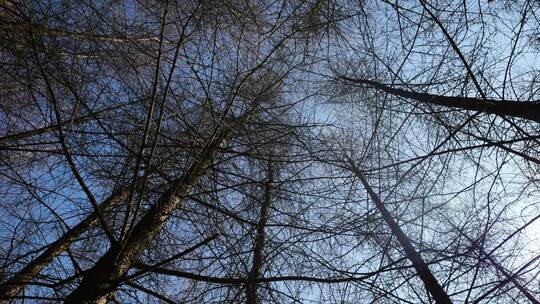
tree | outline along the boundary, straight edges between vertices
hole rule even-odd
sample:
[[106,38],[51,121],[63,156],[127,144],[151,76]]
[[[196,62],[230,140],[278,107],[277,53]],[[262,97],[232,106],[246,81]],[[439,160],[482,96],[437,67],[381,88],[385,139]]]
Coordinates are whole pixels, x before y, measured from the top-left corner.
[[257,1],[62,1],[5,1],[0,4],[0,52],[3,77],[0,81],[0,302],[25,301],[79,303],[211,303],[435,303],[539,302],[540,296],[535,226],[538,222],[538,163],[540,111],[536,65],[538,3],[531,1],[358,1],[327,0]]

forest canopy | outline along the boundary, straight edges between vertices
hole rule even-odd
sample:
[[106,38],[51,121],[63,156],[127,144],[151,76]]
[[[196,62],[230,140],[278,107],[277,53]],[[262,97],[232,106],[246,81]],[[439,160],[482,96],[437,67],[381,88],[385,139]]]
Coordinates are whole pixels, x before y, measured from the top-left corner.
[[540,2],[528,0],[432,1],[420,0],[208,0],[189,1],[161,0],[44,0],[38,1],[4,0],[0,6],[0,303],[540,303],[540,21]]

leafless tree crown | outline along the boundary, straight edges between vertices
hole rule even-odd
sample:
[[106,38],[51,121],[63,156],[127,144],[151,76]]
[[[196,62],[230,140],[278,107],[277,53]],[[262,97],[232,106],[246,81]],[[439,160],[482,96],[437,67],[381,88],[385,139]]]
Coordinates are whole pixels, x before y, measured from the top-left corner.
[[6,0],[0,4],[0,303],[540,303],[540,39],[540,2],[528,0],[445,1],[405,0],[223,0],[176,1],[172,0],[60,0],[38,1]]

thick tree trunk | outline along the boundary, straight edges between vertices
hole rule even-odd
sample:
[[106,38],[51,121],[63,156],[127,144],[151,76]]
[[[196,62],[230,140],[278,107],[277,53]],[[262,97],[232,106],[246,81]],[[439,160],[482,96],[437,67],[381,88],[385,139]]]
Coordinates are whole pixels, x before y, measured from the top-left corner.
[[460,109],[475,111],[503,116],[522,118],[540,123],[540,102],[536,101],[531,101],[527,102],[517,101],[481,99],[466,97],[462,97],[435,95],[410,91],[399,89],[374,81],[362,79],[356,79],[343,76],[340,78],[348,82],[360,84],[383,91],[392,95],[419,101],[419,102]]
[[412,263],[418,274],[424,283],[426,288],[438,304],[447,304],[452,303],[449,297],[430,270],[425,262],[414,248],[409,239],[398,224],[392,217],[390,213],[386,208],[384,204],[370,186],[360,170],[351,161],[351,170],[358,178],[361,182],[371,198],[374,202],[376,207],[400,244],[404,250],[407,257]]
[[145,249],[158,235],[164,224],[174,211],[189,194],[192,188],[203,176],[212,162],[216,152],[228,139],[233,132],[233,128],[223,128],[214,134],[208,145],[204,148],[182,177],[174,181],[169,189],[161,195],[155,205],[150,208],[134,227],[132,231],[122,245],[111,246],[107,253],[99,259],[93,267],[85,272],[85,276],[79,286],[65,299],[65,303],[98,303],[103,300],[109,292],[115,290],[125,277],[128,271],[138,260]]
[[[69,230],[58,239],[47,246],[47,249],[29,263],[22,269],[8,280],[0,285],[0,302],[7,300],[21,292],[25,285],[36,276],[55,258],[64,251],[83,233],[98,222],[98,213],[95,211],[78,224]],[[105,210],[121,202],[126,196],[128,192],[126,188],[121,188],[109,196],[100,206],[100,210]]]

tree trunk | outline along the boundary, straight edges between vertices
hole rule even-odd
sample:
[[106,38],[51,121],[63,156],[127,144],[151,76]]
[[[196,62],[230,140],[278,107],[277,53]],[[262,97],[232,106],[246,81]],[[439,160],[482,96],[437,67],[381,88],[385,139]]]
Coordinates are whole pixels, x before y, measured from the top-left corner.
[[478,250],[482,257],[484,255],[483,259],[487,259],[495,268],[497,270],[504,276],[506,280],[512,282],[517,289],[532,303],[536,304],[540,304],[540,302],[517,280],[517,276],[513,274],[508,271],[490,254],[483,250],[483,248],[481,247],[462,230],[454,225],[453,225],[461,235],[465,237],[471,244],[474,249]]
[[269,210],[271,203],[271,194],[273,179],[273,171],[271,161],[268,161],[268,175],[267,180],[264,186],[264,195],[260,212],[259,221],[257,227],[255,240],[254,244],[253,255],[252,268],[248,276],[248,283],[246,284],[247,302],[249,304],[255,304],[259,303],[257,291],[257,284],[256,280],[260,278],[260,273],[263,262],[263,251],[265,239],[265,228],[267,223]]
[[65,303],[98,303],[103,300],[109,292],[113,291],[122,281],[129,270],[138,259],[145,249],[158,235],[161,229],[169,217],[174,211],[189,194],[193,186],[197,184],[213,161],[215,152],[225,143],[233,132],[233,128],[223,128],[215,133],[213,137],[190,166],[184,176],[174,181],[169,189],[161,195],[155,205],[151,207],[135,226],[122,245],[111,246],[107,253],[99,259],[93,267],[85,272],[85,276],[79,286],[65,299]]
[[[30,262],[10,279],[0,285],[0,301],[4,301],[15,296],[24,288],[26,284],[36,276],[56,257],[67,249],[71,243],[75,241],[79,236],[97,223],[98,213],[95,211],[78,224],[69,230],[58,239],[49,245],[46,250]],[[100,209],[104,210],[118,204],[128,193],[127,188],[122,188],[112,194],[100,205]]]
[[424,283],[426,288],[438,304],[447,304],[452,303],[449,297],[430,270],[425,262],[414,248],[409,239],[397,223],[393,218],[380,199],[370,186],[360,170],[351,161],[351,170],[360,180],[371,198],[374,202],[376,207],[404,250],[408,258],[412,263],[418,274]]
[[431,104],[448,107],[481,112],[489,114],[495,114],[501,116],[505,116],[521,118],[533,121],[540,123],[540,102],[536,101],[522,102],[524,101],[517,101],[481,99],[466,97],[462,97],[435,95],[410,91],[394,88],[378,82],[362,79],[357,79],[341,76],[340,78],[348,82],[365,85],[369,87],[377,89],[396,96],[416,100],[422,103],[426,103]]

